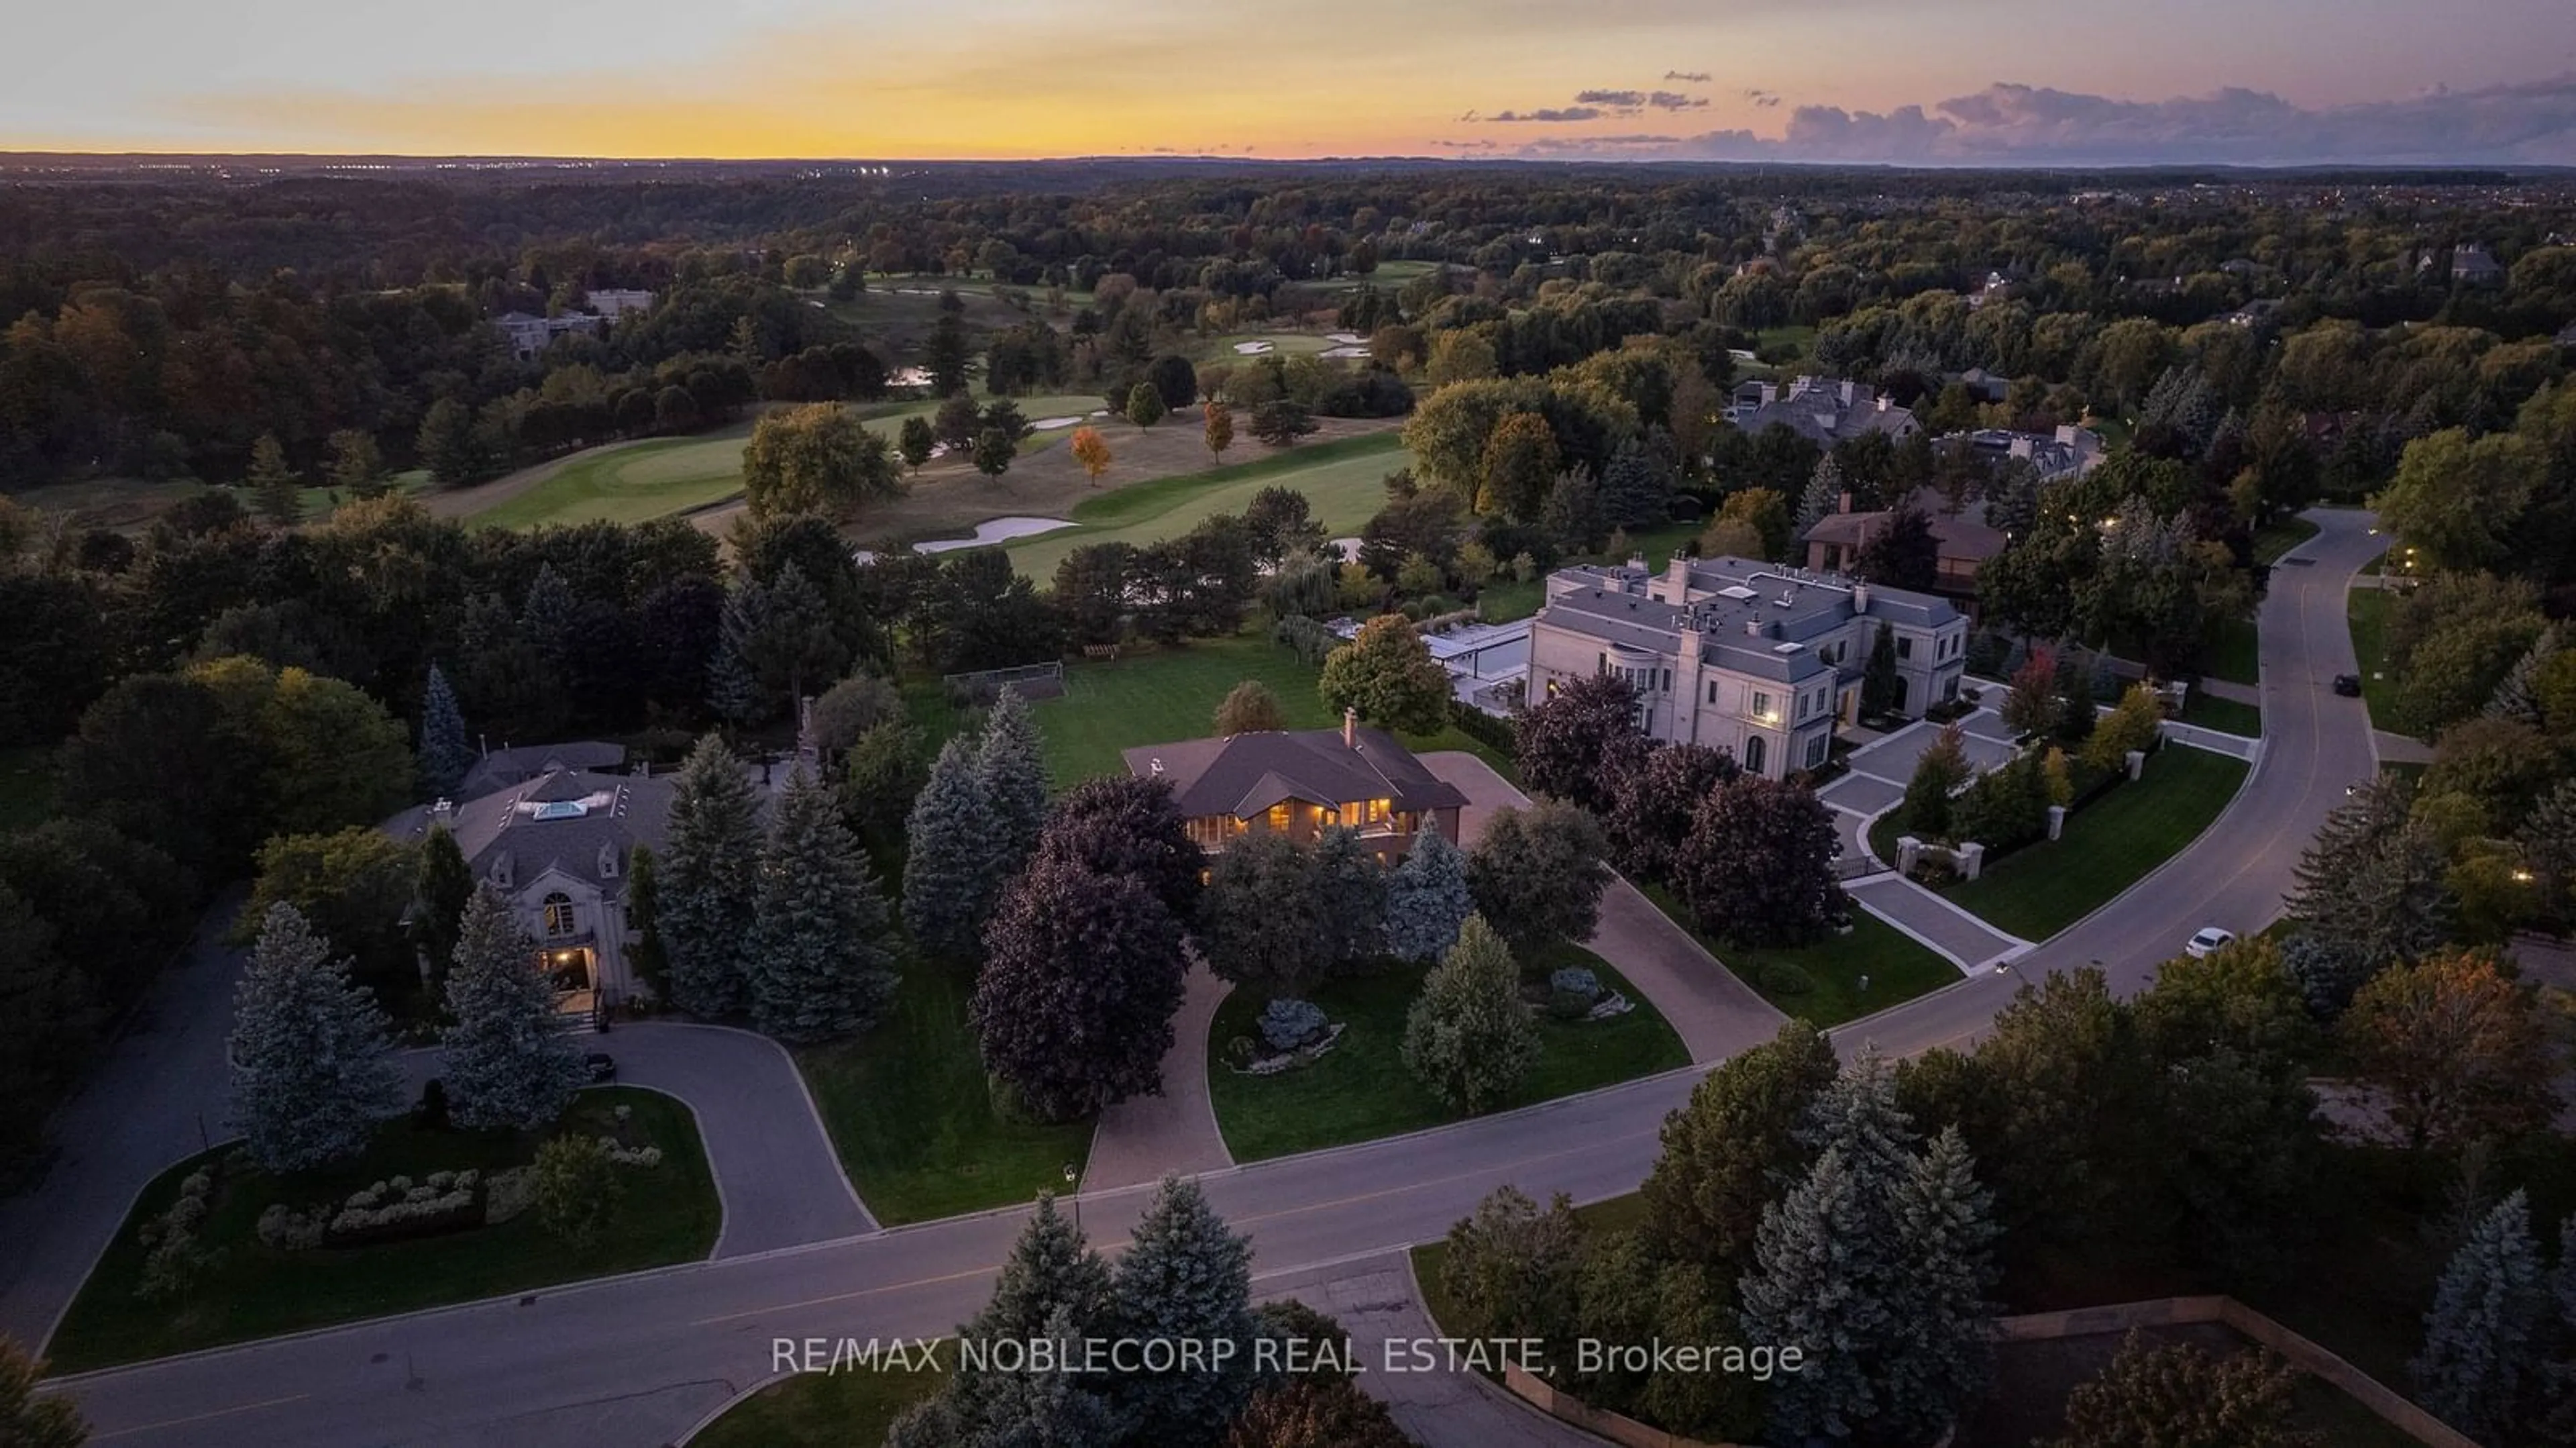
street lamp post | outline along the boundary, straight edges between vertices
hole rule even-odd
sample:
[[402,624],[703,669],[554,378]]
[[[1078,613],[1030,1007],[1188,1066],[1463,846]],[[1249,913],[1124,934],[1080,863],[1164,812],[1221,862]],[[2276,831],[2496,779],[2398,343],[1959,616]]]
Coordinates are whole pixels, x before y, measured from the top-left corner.
[[1081,1230],[1080,1201],[1077,1188],[1078,1178],[1078,1169],[1073,1163],[1067,1163],[1063,1168],[1063,1178],[1066,1184],[1066,1193],[1072,1204],[1074,1224],[1078,1234]]

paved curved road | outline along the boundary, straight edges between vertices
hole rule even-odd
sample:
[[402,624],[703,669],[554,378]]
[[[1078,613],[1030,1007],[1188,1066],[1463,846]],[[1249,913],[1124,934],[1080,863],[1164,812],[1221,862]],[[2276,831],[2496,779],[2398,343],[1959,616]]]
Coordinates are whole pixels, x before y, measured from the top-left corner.
[[[772,1338],[944,1333],[977,1309],[1024,1213],[1010,1210],[257,1344],[68,1380],[103,1441],[125,1444],[255,1444],[262,1448],[391,1443],[455,1445],[527,1442],[624,1448],[665,1442],[743,1386],[770,1375]],[[2361,703],[2332,697],[2325,680],[2352,665],[2343,604],[2344,580],[2376,550],[2362,514],[2324,513],[2321,535],[2298,551],[2313,564],[2279,568],[2262,616],[2266,750],[2249,783],[2209,834],[2142,886],[2025,958],[2020,974],[2103,960],[2122,989],[2133,989],[2203,921],[2251,931],[2272,918],[2300,845],[2373,761]],[[1594,1200],[1634,1189],[1656,1157],[1659,1124],[1697,1079],[1694,1068],[1527,1110],[1350,1148],[1218,1171],[1203,1178],[1215,1207],[1252,1236],[1262,1277],[1274,1284],[1437,1236],[1497,1184]],[[1837,1039],[1909,1050],[1971,1039],[2011,993],[2011,974],[1977,978],[1849,1027]],[[1147,1190],[1136,1186],[1080,1198],[1083,1223],[1097,1239],[1122,1240]]]

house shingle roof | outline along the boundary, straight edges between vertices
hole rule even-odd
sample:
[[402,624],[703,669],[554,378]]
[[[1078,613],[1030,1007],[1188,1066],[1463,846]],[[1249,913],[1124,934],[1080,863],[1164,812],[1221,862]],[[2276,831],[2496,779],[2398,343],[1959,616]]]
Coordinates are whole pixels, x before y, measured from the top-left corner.
[[1363,727],[1355,730],[1356,747],[1345,744],[1340,730],[1267,731],[1143,746],[1122,752],[1131,775],[1168,780],[1182,815],[1192,818],[1222,815],[1249,819],[1283,800],[1296,799],[1329,807],[1358,800],[1387,799],[1401,812],[1460,807],[1468,803],[1462,793],[1433,774],[1383,730]]
[[[556,767],[538,776],[456,804],[446,823],[477,880],[490,879],[506,858],[508,881],[522,887],[551,868],[595,887],[608,899],[623,895],[626,859],[637,844],[660,850],[666,842],[673,778],[609,775]],[[406,841],[424,838],[433,819],[430,808],[416,806],[384,824],[386,832]],[[601,870],[605,861],[615,873]]]

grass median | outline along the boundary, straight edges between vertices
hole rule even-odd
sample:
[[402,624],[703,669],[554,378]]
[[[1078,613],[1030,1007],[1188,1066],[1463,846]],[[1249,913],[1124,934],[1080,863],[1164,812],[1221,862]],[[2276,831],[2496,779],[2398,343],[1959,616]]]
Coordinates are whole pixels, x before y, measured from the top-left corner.
[[1686,908],[1663,885],[1642,887],[1646,897],[1743,981],[1784,1014],[1804,1018],[1821,1031],[1957,982],[1961,973],[1945,958],[1854,904],[1851,930],[1798,947],[1760,948],[1729,946],[1697,931]]
[[2005,931],[2030,941],[2042,941],[2098,909],[2186,847],[2212,824],[2234,796],[2249,770],[2246,761],[2181,745],[2169,745],[2150,756],[2141,779],[2123,784],[2068,818],[2061,840],[2030,844],[1988,865],[1978,880],[1962,882],[1944,891],[1945,898]]
[[940,1368],[863,1365],[826,1372],[800,1372],[770,1385],[734,1405],[688,1441],[688,1448],[833,1448],[881,1443],[892,1424],[905,1410],[935,1393],[954,1364],[954,1342],[944,1341],[935,1346]]

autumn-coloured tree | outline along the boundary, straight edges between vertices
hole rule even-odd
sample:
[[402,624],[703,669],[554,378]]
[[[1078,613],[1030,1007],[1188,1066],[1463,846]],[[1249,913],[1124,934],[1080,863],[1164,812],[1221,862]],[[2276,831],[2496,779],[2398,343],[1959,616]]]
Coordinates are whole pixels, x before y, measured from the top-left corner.
[[1090,483],[1096,486],[1113,461],[1112,450],[1097,429],[1087,425],[1075,429],[1070,441],[1072,455],[1083,468]]
[[2545,1126],[2555,1108],[2547,1041],[2531,991],[2502,974],[2490,956],[2464,950],[2386,969],[2358,991],[2340,1027],[2360,1073],[2387,1094],[2389,1116],[2417,1150]]
[[1231,410],[1224,402],[1211,398],[1204,407],[1204,439],[1213,463],[1221,463],[1224,452],[1230,448],[1234,439],[1234,430]]
[[2001,708],[2002,722],[2018,736],[2046,735],[2055,732],[2062,705],[2056,686],[2057,670],[2056,660],[2048,651],[2034,649],[2024,664],[2009,680],[2009,693]]

